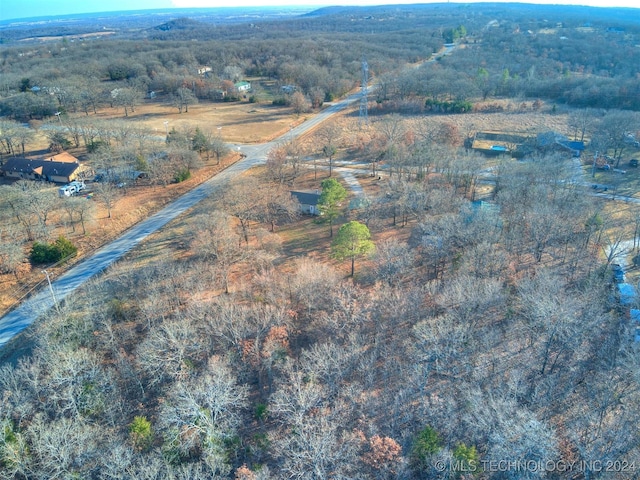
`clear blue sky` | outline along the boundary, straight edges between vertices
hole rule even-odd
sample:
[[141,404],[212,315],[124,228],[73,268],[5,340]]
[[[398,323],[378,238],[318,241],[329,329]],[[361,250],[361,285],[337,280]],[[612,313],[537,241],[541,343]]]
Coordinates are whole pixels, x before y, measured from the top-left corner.
[[[0,20],[40,16],[46,16],[108,11],[202,7],[281,5],[370,5],[420,3],[431,3],[424,0],[420,1],[410,0],[339,0],[334,2],[325,0],[233,0],[228,2],[221,0],[0,0]],[[638,7],[638,0],[523,0],[527,3],[554,4],[568,4],[613,7]]]

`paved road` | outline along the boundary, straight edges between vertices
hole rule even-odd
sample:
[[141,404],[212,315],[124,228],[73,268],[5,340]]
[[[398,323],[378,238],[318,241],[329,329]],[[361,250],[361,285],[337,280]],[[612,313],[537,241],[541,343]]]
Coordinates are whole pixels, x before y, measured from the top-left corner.
[[[361,93],[357,92],[343,100],[332,104],[316,115],[288,132],[279,138],[267,143],[258,145],[230,145],[243,153],[246,157],[216,176],[181,197],[154,215],[125,232],[121,237],[96,251],[91,257],[78,264],[52,283],[52,289],[58,302],[62,301],[86,281],[104,270],[123,256],[150,235],[199,202],[210,195],[212,191],[240,173],[266,161],[267,153],[282,140],[287,140],[302,135],[361,98]],[[25,301],[18,307],[0,319],[0,347],[27,327],[40,316],[55,306],[53,297],[49,288],[45,288]],[[349,171],[341,171],[344,177],[356,194],[362,194],[360,185]],[[448,44],[443,50],[424,63],[434,62],[438,57],[450,54],[455,47]],[[376,85],[368,87],[369,94],[375,91]]]
[[[291,130],[281,137],[265,144],[255,145],[232,145],[246,156],[246,157],[173,202],[157,213],[128,230],[121,237],[96,251],[93,255],[68,271],[51,284],[57,302],[62,301],[86,281],[104,270],[134,248],[147,237],[208,196],[217,188],[239,174],[265,161],[268,153],[281,139],[290,139],[304,134],[360,98],[361,94],[357,93],[339,102],[334,103],[312,118]],[[0,319],[0,347],[27,327],[41,315],[54,307],[54,301],[48,286],[25,301],[18,307]]]

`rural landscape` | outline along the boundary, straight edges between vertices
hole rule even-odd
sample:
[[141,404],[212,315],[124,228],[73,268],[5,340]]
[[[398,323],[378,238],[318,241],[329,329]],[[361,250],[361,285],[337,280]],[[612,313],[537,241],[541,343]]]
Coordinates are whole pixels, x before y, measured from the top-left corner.
[[[0,21],[0,479],[223,479],[246,480],[287,479],[626,480],[640,478],[640,10],[553,5],[448,3],[373,7],[184,9]],[[38,300],[44,307],[31,317],[20,310]],[[74,288],[62,288],[75,275]]]

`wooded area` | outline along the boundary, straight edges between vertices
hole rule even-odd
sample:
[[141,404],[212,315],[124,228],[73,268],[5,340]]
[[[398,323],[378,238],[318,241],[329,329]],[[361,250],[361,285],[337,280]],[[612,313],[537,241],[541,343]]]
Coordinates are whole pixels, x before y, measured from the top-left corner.
[[[358,88],[364,56],[373,76],[368,121],[364,125],[355,107],[302,138],[284,135],[263,166],[234,179],[49,312],[5,351],[0,370],[0,479],[202,479],[631,479],[640,470],[640,353],[633,313],[640,306],[636,297],[625,304],[617,294],[613,265],[640,249],[640,212],[632,186],[637,172],[616,173],[638,154],[640,21],[618,10],[516,5],[428,5],[418,6],[323,9],[296,19],[216,26],[187,20],[89,41],[18,42],[15,30],[0,53],[0,144],[4,160],[32,153],[44,143],[49,151],[73,149],[102,178],[93,198],[60,198],[48,183],[22,179],[0,186],[0,264],[5,274],[20,278],[28,252],[35,243],[69,246],[57,233],[84,237],[98,204],[109,213],[132,185],[129,175],[143,173],[144,186],[159,191],[228,156],[223,130],[203,123],[155,131],[128,116],[143,104],[166,106],[187,119],[194,105],[277,105],[302,121],[330,101]],[[302,216],[290,190],[317,189],[319,216]],[[506,155],[483,156],[472,142],[479,131],[502,147]],[[427,62],[445,41],[457,42],[449,55]],[[568,140],[588,146],[580,159],[566,147]],[[510,118],[509,131],[494,132],[498,119]],[[592,195],[595,182],[611,187],[605,196]],[[236,86],[242,79],[252,83],[246,94]],[[342,177],[345,169],[361,190]],[[116,110],[120,119],[102,118]]]

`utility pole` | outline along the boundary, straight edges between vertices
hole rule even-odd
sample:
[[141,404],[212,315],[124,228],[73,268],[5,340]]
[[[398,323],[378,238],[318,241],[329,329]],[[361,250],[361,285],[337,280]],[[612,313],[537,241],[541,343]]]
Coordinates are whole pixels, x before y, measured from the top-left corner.
[[363,55],[362,61],[361,84],[361,98],[360,102],[359,123],[361,127],[364,125],[368,125],[368,83],[369,79],[368,70],[368,65],[365,57]]
[[59,308],[57,300],[55,296],[51,281],[50,282],[50,277],[47,271],[48,270],[42,270],[46,277],[51,295],[54,303],[55,308],[59,311]]

